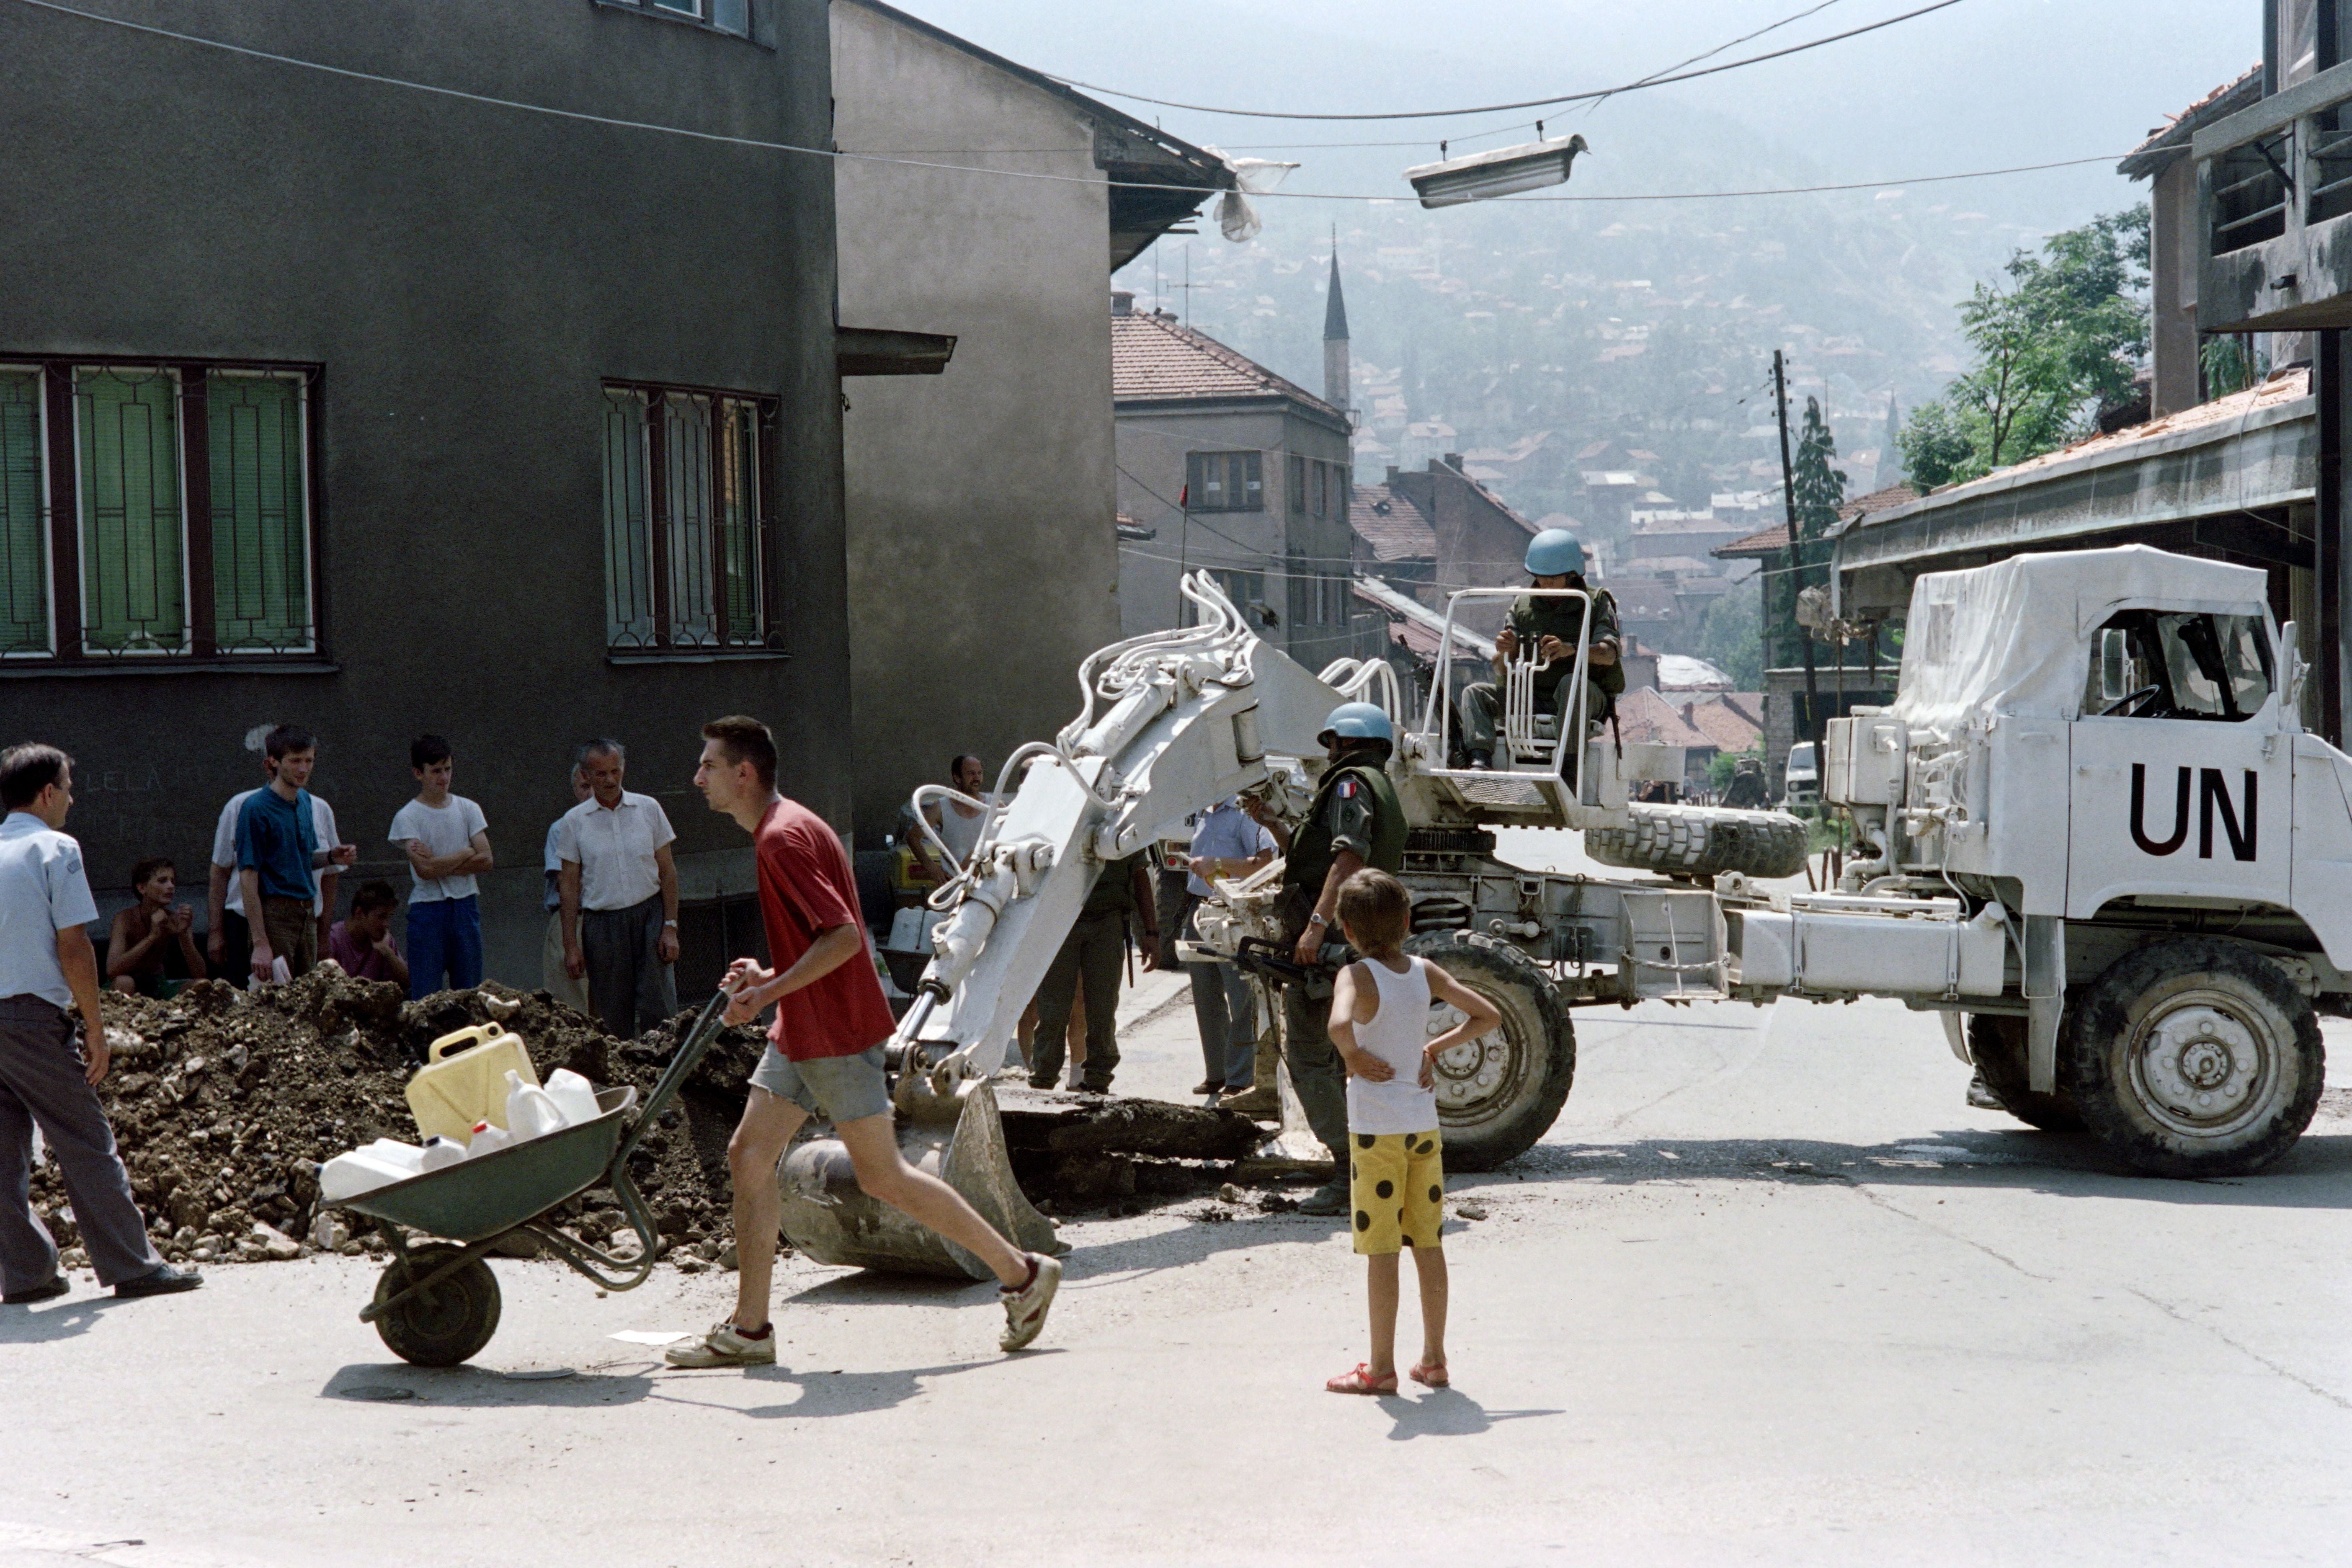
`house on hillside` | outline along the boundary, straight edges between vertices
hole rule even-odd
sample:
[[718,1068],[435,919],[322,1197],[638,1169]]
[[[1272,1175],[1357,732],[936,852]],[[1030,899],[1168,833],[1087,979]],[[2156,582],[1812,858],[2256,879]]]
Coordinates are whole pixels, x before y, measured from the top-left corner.
[[[750,848],[693,796],[686,775],[701,718],[747,710],[775,725],[782,787],[846,833],[854,806],[832,169],[762,147],[823,145],[835,132],[824,5],[803,0],[725,5],[469,5],[382,0],[366,5],[209,7],[165,16],[236,44],[236,54],[51,7],[0,9],[15,138],[0,175],[8,225],[0,257],[0,580],[8,584],[0,732],[58,742],[79,758],[74,821],[104,913],[128,900],[133,862],[169,854],[200,909],[215,816],[228,795],[263,783],[256,728],[299,721],[322,740],[315,783],[361,857],[341,882],[411,878],[384,832],[413,790],[409,742],[435,731],[455,744],[459,791],[482,805],[499,865],[479,879],[488,973],[527,988],[541,977],[543,831],[570,805],[573,746],[600,734],[631,747],[631,784],[665,803],[684,902],[680,991],[707,990],[751,941]],[[553,97],[610,117],[596,122],[517,110]],[[692,124],[751,144],[663,134],[632,125]],[[271,58],[280,54],[373,75],[366,86]],[[407,89],[402,82],[463,83],[483,100]]]
[[[1524,562],[1528,544],[1539,530],[1491,489],[1465,474],[1460,454],[1447,453],[1430,460],[1422,470],[1390,468],[1381,484],[1357,487],[1349,509],[1359,571],[1390,574],[1402,584],[1409,582],[1426,605],[1442,610],[1447,595],[1458,588],[1506,586],[1526,583]],[[1497,600],[1466,605],[1464,619],[1487,636],[1499,627],[1507,606]],[[1426,557],[1403,553],[1426,547]]]
[[1263,637],[1312,670],[1357,651],[1350,584],[1355,547],[1349,527],[1350,428],[1344,411],[1166,312],[1135,311],[1131,293],[1119,289],[1110,297],[1111,375],[1117,429],[1118,510],[1156,531],[1149,544],[1123,545],[1118,573],[1119,635],[1129,636],[1189,623],[1192,610],[1177,591],[1181,573],[1207,567]]
[[[1013,746],[1053,734],[1071,716],[1073,674],[1082,658],[1120,636],[1118,510],[1152,528],[1158,515],[1118,489],[1112,403],[1112,331],[1103,305],[1108,277],[1233,179],[1219,158],[879,0],[831,0],[834,142],[860,157],[833,163],[846,374],[843,423],[859,839],[871,848],[891,829],[915,784],[938,780],[950,753],[978,752],[992,770]],[[1008,178],[924,164],[966,164],[1055,178]]]

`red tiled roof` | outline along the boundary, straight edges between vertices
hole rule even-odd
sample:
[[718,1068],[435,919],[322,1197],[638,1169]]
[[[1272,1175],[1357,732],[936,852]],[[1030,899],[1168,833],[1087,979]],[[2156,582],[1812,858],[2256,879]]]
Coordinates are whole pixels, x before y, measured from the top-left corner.
[[1384,486],[1358,486],[1351,489],[1349,514],[1350,528],[1370,546],[1375,560],[1383,563],[1412,559],[1433,559],[1438,552],[1433,522],[1403,495],[1394,493]]
[[1693,700],[1686,722],[1706,737],[1718,750],[1736,752],[1748,750],[1761,736],[1761,727],[1729,704],[1710,696]]
[[[1760,557],[1789,549],[1789,531],[1785,521],[1712,550],[1709,554],[1724,559]],[[1841,521],[1849,521],[1865,514],[1889,510],[1918,500],[1918,493],[1906,484],[1897,483],[1851,500],[1840,505],[1838,514]]]
[[1113,387],[1115,400],[1214,399],[1284,396],[1336,418],[1344,417],[1326,402],[1211,337],[1157,312],[1112,316]]
[[1631,742],[1702,749],[1717,745],[1713,740],[1684,721],[1679,711],[1654,689],[1642,688],[1628,691],[1618,700],[1617,725],[1622,739]]
[[2198,128],[2259,99],[2262,68],[2259,62],[2238,78],[2214,89],[2164,126],[2155,129],[2122,160],[2118,171],[2136,179],[2158,173],[2167,159],[2151,155],[2167,153],[2175,155],[2186,152],[2192,134]]

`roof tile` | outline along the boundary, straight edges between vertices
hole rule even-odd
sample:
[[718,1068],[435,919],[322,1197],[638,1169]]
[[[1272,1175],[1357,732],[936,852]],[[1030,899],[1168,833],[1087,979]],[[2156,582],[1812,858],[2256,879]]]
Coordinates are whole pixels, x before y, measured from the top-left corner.
[[1284,396],[1336,418],[1345,417],[1328,403],[1214,339],[1157,312],[1112,316],[1113,392],[1115,400],[1214,399]]

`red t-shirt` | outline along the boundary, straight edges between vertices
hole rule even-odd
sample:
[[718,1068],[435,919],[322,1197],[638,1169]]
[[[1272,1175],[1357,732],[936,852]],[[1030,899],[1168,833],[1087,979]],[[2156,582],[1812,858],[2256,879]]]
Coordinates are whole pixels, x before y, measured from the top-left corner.
[[855,1055],[889,1038],[896,1025],[874,965],[859,910],[852,865],[839,839],[823,819],[796,802],[780,797],[769,809],[755,833],[758,896],[772,966],[779,974],[792,967],[825,929],[846,924],[859,930],[861,952],[778,1003],[770,1038],[793,1061]]

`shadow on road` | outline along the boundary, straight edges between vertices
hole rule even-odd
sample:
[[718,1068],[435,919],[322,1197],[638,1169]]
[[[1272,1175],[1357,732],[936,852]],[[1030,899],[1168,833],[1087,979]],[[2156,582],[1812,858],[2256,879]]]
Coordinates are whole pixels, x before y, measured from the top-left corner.
[[[859,1415],[893,1408],[923,1392],[923,1381],[1003,1363],[1003,1357],[918,1368],[857,1372],[760,1367],[730,1376],[745,1384],[765,1387],[793,1385],[799,1389],[799,1398],[782,1404],[740,1405],[729,1401],[691,1397],[686,1391],[712,1373],[682,1373],[663,1378],[648,1397],[658,1402],[731,1412],[756,1419],[833,1417]],[[1023,1352],[1023,1359],[1059,1352]]]
[[0,1344],[45,1342],[70,1338],[86,1332],[97,1323],[100,1312],[138,1303],[119,1299],[109,1293],[74,1299],[69,1297],[37,1306],[0,1306]]
[[1391,1441],[1405,1441],[1423,1436],[1465,1436],[1484,1434],[1498,1422],[1562,1415],[1563,1409],[1533,1409],[1490,1411],[1458,1390],[1449,1387],[1430,1390],[1416,1400],[1381,1400],[1381,1407],[1395,1422],[1389,1436]]
[[468,1365],[432,1369],[397,1362],[387,1363],[353,1363],[339,1369],[320,1389],[319,1396],[352,1402],[481,1408],[530,1406],[579,1408],[636,1403],[652,1392],[652,1378],[644,1371],[618,1373],[590,1369],[574,1370],[572,1375],[543,1378],[508,1374],[493,1369]]
[[1609,1184],[1719,1180],[2021,1188],[2065,1197],[2119,1197],[2189,1205],[2352,1210],[2352,1133],[2307,1134],[2274,1167],[2252,1176],[2186,1180],[2140,1175],[2119,1170],[2087,1137],[2021,1129],[1927,1131],[1902,1141],[1869,1145],[1802,1139],[1644,1140],[1624,1142],[1540,1143],[1496,1172],[1450,1176],[1448,1195],[1458,1198],[1486,1189],[1567,1182]]

